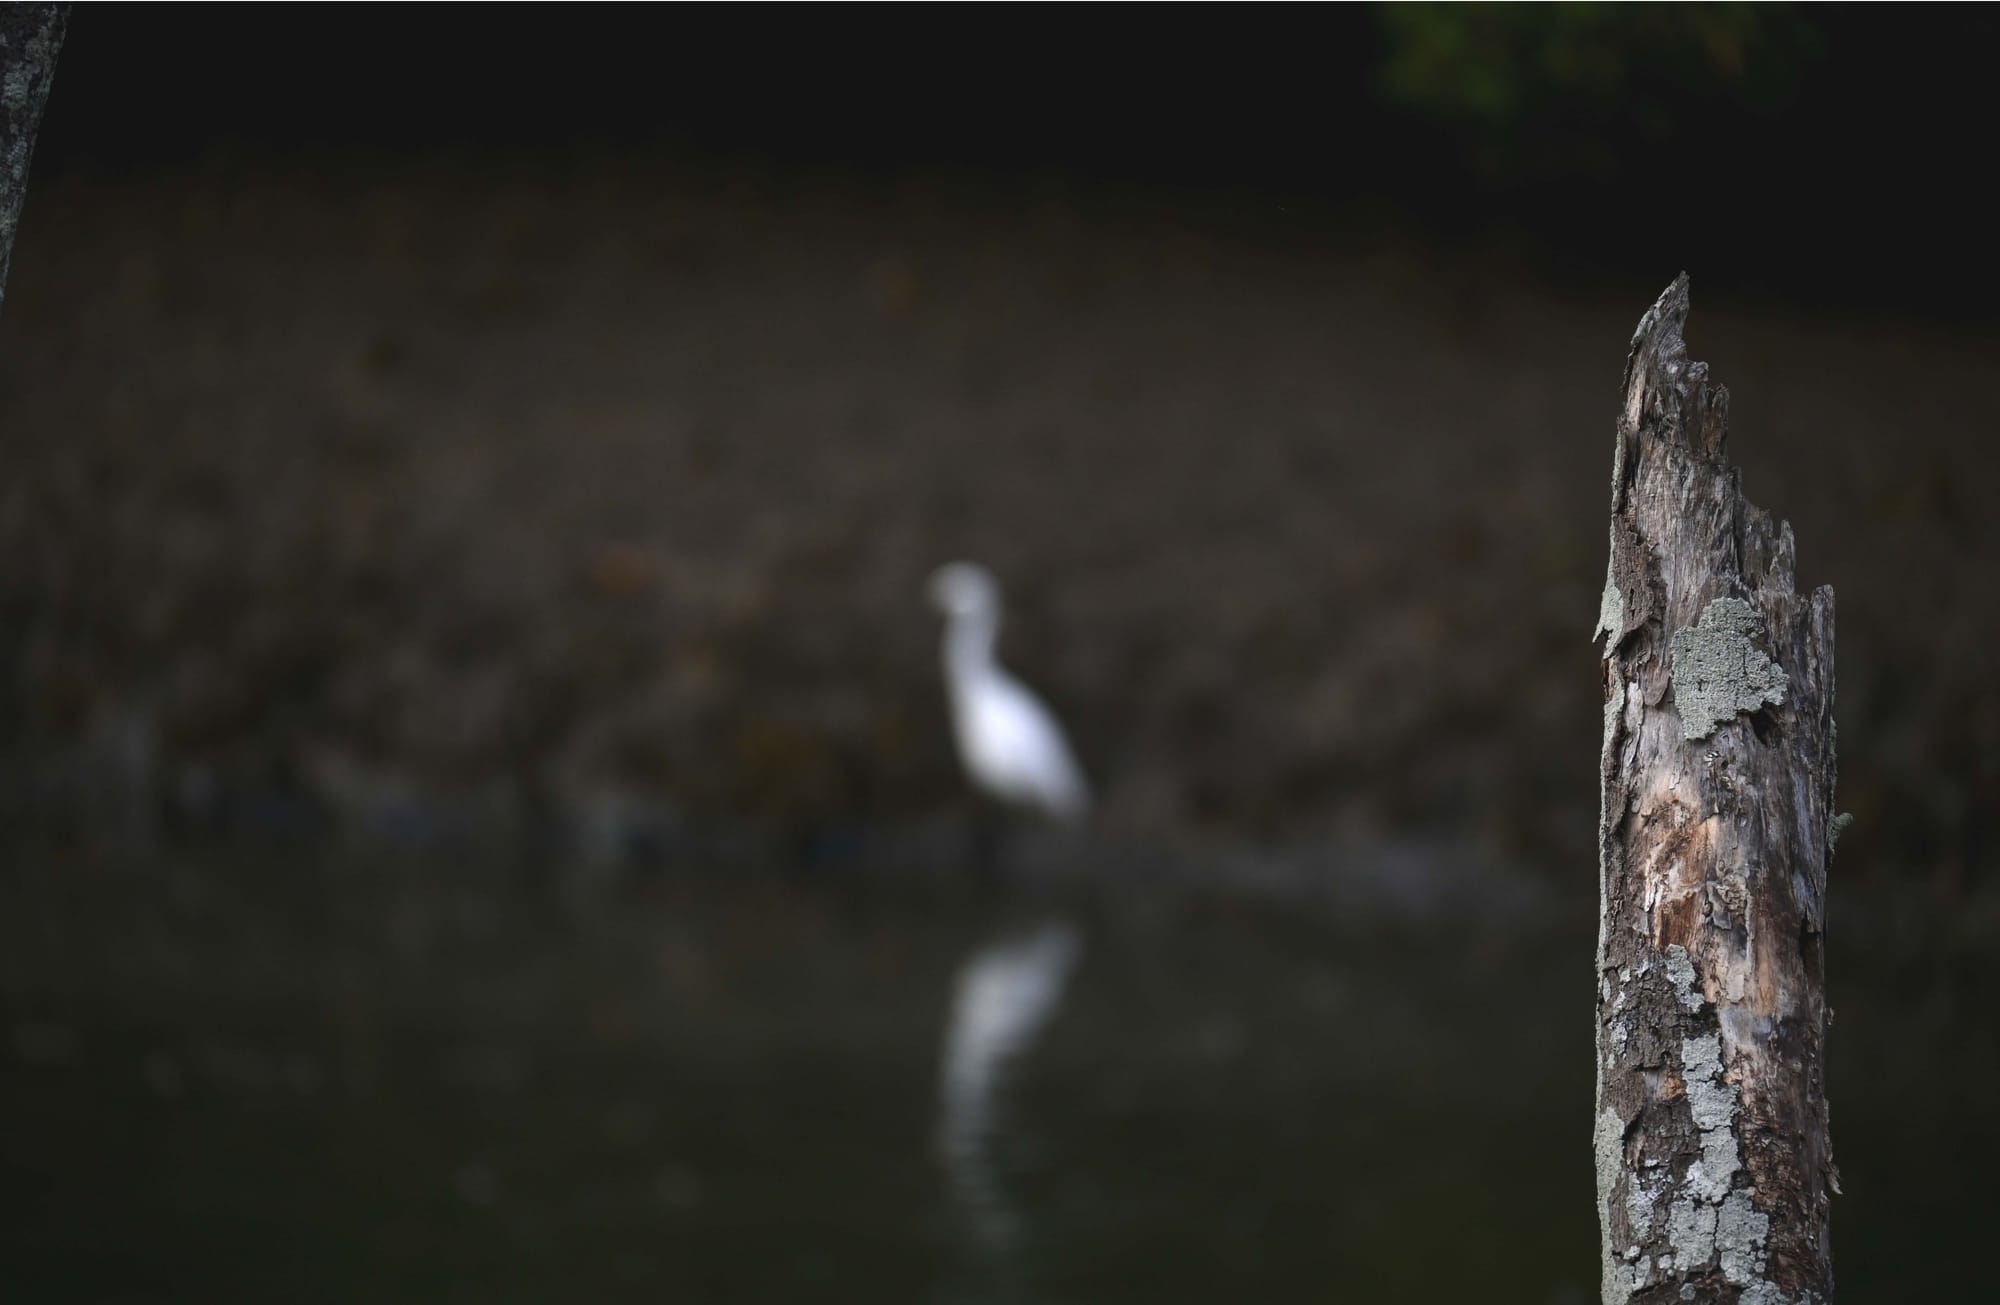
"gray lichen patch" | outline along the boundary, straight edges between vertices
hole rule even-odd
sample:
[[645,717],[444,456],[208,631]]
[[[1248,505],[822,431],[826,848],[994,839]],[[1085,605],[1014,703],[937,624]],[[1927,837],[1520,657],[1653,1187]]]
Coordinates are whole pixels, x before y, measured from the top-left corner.
[[[1762,1280],[1769,1237],[1770,1218],[1757,1208],[1749,1192],[1736,1186],[1743,1165],[1734,1128],[1741,1109],[1737,1088],[1724,1077],[1721,1034],[1712,1032],[1680,1039],[1681,1079],[1701,1150],[1680,1180],[1669,1169],[1633,1170],[1625,1163],[1628,1128],[1617,1110],[1606,1105],[1598,1112],[1594,1133],[1599,1196],[1604,1234],[1601,1292],[1604,1302],[1625,1305],[1636,1293],[1678,1276],[1720,1273],[1732,1284],[1750,1287]],[[1667,950],[1667,977],[1688,1010],[1704,1006],[1691,956],[1676,944]]]
[[1624,597],[1614,581],[1608,574],[1600,601],[1600,608],[1596,626],[1592,634],[1593,641],[1604,636],[1610,636],[1605,646],[1603,656],[1608,659],[1613,653],[1624,624]]
[[1733,1126],[1738,1107],[1736,1090],[1723,1079],[1719,1034],[1709,1034],[1682,1041],[1682,1059],[1685,1088],[1694,1125],[1700,1132],[1702,1155],[1689,1169],[1686,1185],[1696,1198],[1709,1202],[1720,1201],[1729,1193],[1741,1161]]
[[1788,1295],[1774,1284],[1768,1281],[1759,1281],[1748,1286],[1737,1298],[1737,1305],[1824,1305],[1824,1299],[1817,1293],[1808,1291],[1796,1297]]
[[1649,1184],[1641,1174],[1629,1178],[1625,1202],[1632,1238],[1636,1243],[1651,1240],[1657,1212],[1657,1203],[1661,1187],[1665,1180],[1664,1174]]
[[[1733,1127],[1739,1112],[1738,1090],[1724,1078],[1719,1034],[1711,1033],[1683,1039],[1681,1049],[1683,1079],[1691,1117],[1700,1137],[1701,1155],[1689,1168],[1683,1193],[1669,1208],[1666,1229],[1667,1255],[1661,1257],[1661,1268],[1682,1274],[1700,1273],[1713,1264],[1727,1282],[1740,1287],[1763,1290],[1771,1218],[1757,1207],[1750,1191],[1734,1186],[1742,1161]],[[1684,966],[1693,973],[1684,951],[1668,958],[1677,991],[1685,986],[1677,972]]]
[[1672,678],[1675,700],[1687,741],[1705,738],[1738,714],[1784,703],[1787,683],[1786,672],[1751,643],[1761,624],[1752,606],[1737,598],[1717,598],[1707,605],[1695,626],[1678,629],[1671,640]]
[[1748,1191],[1736,1191],[1724,1201],[1717,1212],[1715,1244],[1724,1278],[1735,1285],[1747,1285],[1761,1279],[1766,1267],[1764,1249],[1769,1233],[1770,1217],[1757,1209]]
[[1594,1128],[1594,1138],[1599,1204],[1605,1232],[1604,1258],[1601,1282],[1601,1294],[1604,1305],[1626,1305],[1632,1290],[1632,1274],[1619,1259],[1616,1247],[1610,1244],[1610,1210],[1623,1174],[1625,1124],[1615,1110],[1607,1107],[1599,1111]]
[[1830,858],[1836,850],[1839,837],[1854,820],[1853,813],[1839,813],[1829,821],[1827,835],[1827,853]]
[[1699,1270],[1715,1253],[1718,1207],[1691,1201],[1681,1201],[1670,1210],[1668,1225],[1668,1243],[1672,1248],[1673,1264],[1687,1271]]
[[1704,1000],[1698,988],[1698,977],[1686,948],[1679,944],[1670,944],[1666,950],[1666,967],[1668,976],[1674,987],[1678,999],[1683,1008],[1691,1011],[1699,1009]]

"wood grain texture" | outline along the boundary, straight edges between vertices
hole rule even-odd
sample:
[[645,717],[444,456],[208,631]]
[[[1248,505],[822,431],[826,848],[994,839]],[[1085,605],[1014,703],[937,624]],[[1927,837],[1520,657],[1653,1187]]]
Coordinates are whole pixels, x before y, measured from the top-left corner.
[[1824,586],[1806,598],[1795,593],[1791,527],[1748,503],[1726,454],[1727,394],[1684,349],[1689,284],[1683,274],[1641,320],[1628,357],[1614,459],[1609,567],[1597,632],[1603,640],[1605,711],[1601,780],[1596,1137],[1605,1302],[1804,1302],[1830,1300],[1829,1205],[1838,1180],[1830,1152],[1823,1072],[1826,1021],[1822,945],[1826,872],[1834,830],[1833,593]]

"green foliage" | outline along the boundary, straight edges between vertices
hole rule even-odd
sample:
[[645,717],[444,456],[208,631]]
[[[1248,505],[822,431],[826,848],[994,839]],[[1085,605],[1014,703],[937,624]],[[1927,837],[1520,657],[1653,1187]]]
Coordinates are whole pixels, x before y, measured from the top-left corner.
[[1602,171],[1614,166],[1622,147],[1673,140],[1692,129],[1779,110],[1793,98],[1824,41],[1803,14],[1785,6],[1681,4],[1634,5],[1578,4],[1399,4],[1378,8],[1384,47],[1376,88],[1385,100],[1443,123],[1463,136],[1478,167],[1488,172]]

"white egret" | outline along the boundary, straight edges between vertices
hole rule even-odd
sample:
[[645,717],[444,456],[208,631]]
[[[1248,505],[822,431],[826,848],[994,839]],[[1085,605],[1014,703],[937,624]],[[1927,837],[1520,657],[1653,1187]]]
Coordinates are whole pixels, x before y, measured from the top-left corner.
[[998,586],[989,572],[972,562],[954,562],[939,568],[929,580],[930,601],[948,617],[943,644],[943,665],[958,753],[971,781],[985,793],[1010,805],[1030,809],[1068,825],[1080,822],[1090,806],[1089,787],[1052,713],[1033,692],[999,665],[995,653],[1002,612]]

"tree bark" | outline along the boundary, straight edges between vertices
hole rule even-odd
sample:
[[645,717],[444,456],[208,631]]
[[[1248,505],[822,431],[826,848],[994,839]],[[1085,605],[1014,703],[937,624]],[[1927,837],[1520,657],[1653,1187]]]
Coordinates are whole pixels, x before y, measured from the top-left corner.
[[33,145],[53,77],[56,58],[64,36],[69,8],[68,4],[0,3],[0,306],[4,306],[4,295],[18,220],[24,200]]
[[1824,1092],[1823,916],[1827,866],[1836,836],[1832,590],[1823,586],[1806,599],[1794,593],[1792,529],[1746,501],[1725,453],[1727,394],[1684,349],[1689,282],[1683,273],[1641,320],[1628,357],[1613,466],[1609,569],[1600,612],[1606,695],[1601,775],[1596,1151],[1606,1305],[1687,1301],[1801,1305],[1830,1300],[1829,1205],[1836,1186]]

